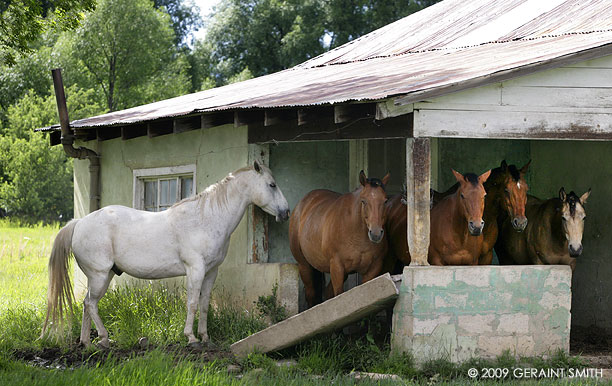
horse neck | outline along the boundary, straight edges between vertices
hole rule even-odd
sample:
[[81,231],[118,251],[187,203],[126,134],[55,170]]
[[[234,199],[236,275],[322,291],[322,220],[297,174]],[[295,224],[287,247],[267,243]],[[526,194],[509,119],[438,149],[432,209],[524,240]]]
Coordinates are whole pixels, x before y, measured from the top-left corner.
[[[204,204],[205,215],[213,219],[215,223],[226,230],[227,234],[231,234],[237,227],[248,205],[251,204],[250,193],[250,189],[246,181],[249,177],[247,172],[243,172],[237,174],[232,178],[219,182],[225,185],[212,191],[209,195],[202,197],[202,199],[207,201]],[[227,199],[215,196],[223,193]],[[222,220],[226,220],[225,224]]]

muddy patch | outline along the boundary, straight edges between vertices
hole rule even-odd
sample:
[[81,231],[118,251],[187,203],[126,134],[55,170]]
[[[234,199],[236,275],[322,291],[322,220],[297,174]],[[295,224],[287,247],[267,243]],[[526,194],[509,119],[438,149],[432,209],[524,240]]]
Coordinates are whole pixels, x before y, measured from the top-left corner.
[[32,366],[50,369],[72,369],[82,367],[94,367],[109,360],[118,361],[125,359],[143,356],[147,353],[154,350],[160,350],[170,354],[173,354],[177,361],[186,359],[194,361],[207,362],[223,359],[231,360],[234,358],[233,354],[229,351],[213,347],[189,347],[185,345],[176,344],[167,346],[150,346],[146,348],[136,347],[129,349],[112,348],[107,350],[87,350],[79,346],[71,348],[45,348],[38,350],[31,349],[17,350],[12,354],[14,358],[25,362]]

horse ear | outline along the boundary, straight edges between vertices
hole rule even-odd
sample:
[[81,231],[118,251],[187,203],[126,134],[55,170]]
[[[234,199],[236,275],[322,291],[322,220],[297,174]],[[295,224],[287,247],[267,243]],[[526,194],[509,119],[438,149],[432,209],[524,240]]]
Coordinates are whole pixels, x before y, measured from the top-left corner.
[[587,200],[590,195],[591,191],[591,188],[589,188],[589,190],[583,194],[580,198],[580,200],[581,204],[585,204]]
[[531,162],[531,160],[529,160],[528,163],[523,166],[519,171],[521,175],[525,175]]
[[385,185],[386,186],[390,178],[390,174],[388,171],[387,174],[383,177],[382,181],[383,185]]
[[366,186],[367,180],[367,178],[363,170],[360,171],[359,179],[360,183],[362,186]]
[[256,159],[254,162],[254,169],[257,173],[261,173],[261,168],[258,162],[257,161]]
[[465,180],[464,176],[460,173],[456,171],[453,169],[451,169],[456,179],[460,184],[465,182]]
[[491,169],[486,172],[482,174],[478,177],[479,182],[482,184],[488,179],[491,173]]
[[564,187],[562,187],[559,192],[559,199],[564,202],[565,202],[567,197],[566,193],[564,189]]
[[508,166],[506,160],[503,160],[501,163],[500,168],[501,166],[502,171],[506,171],[506,170]]

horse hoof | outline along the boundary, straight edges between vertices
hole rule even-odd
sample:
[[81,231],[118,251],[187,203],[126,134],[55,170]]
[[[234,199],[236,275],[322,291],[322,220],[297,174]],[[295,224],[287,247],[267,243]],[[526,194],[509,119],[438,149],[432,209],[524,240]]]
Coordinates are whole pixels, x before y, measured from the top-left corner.
[[105,342],[101,341],[96,344],[96,345],[99,349],[104,350],[108,350],[110,349],[110,345],[109,342]]

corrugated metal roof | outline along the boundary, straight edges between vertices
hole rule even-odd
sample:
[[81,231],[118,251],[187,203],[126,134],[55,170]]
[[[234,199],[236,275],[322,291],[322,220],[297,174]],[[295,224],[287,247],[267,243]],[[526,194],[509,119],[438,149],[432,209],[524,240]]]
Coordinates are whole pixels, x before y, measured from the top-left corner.
[[351,101],[378,100],[393,96],[415,93],[424,99],[429,91],[480,79],[485,83],[488,76],[505,71],[510,71],[536,65],[605,46],[600,55],[612,53],[612,0],[445,0],[288,70],[234,84],[94,117],[71,122],[72,127],[93,127],[129,124],[202,112],[254,108],[275,108],[331,104]]

